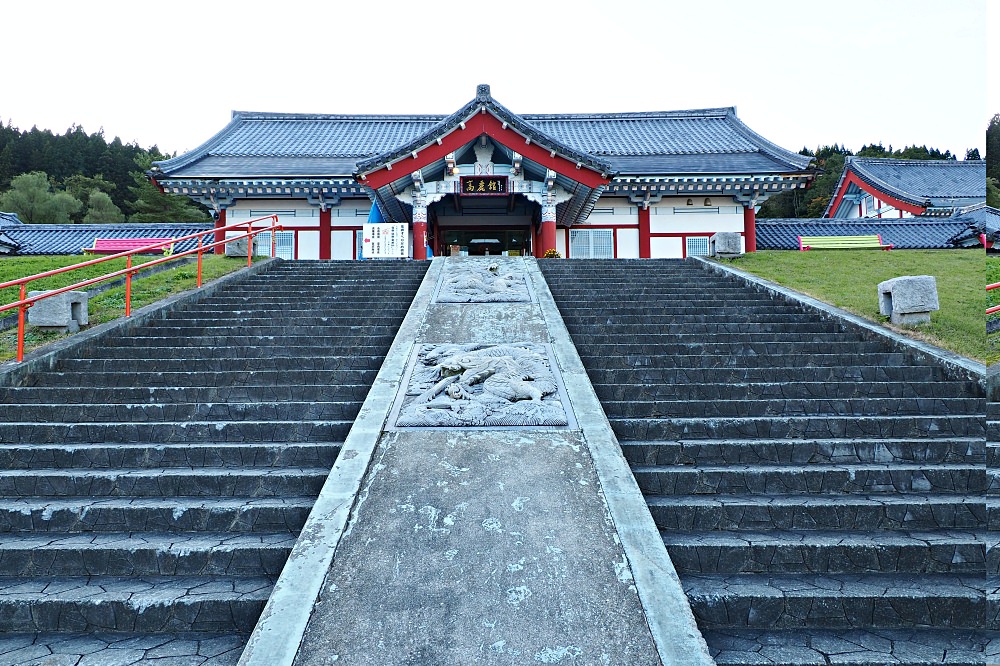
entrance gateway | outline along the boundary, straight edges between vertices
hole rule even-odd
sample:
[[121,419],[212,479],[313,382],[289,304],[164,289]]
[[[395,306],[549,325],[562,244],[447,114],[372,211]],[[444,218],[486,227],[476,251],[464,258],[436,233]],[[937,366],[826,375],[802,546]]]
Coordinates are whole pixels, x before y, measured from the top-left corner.
[[772,195],[806,186],[815,176],[807,157],[780,148],[743,125],[733,108],[656,112],[583,114],[515,114],[497,102],[486,85],[478,86],[476,97],[450,115],[349,115],[234,112],[232,122],[200,147],[182,156],[155,163],[148,176],[165,192],[188,196],[213,209],[219,226],[277,214],[288,259],[355,259],[363,224],[370,218],[406,226],[406,255],[416,259],[453,254],[539,256],[552,249],[569,258],[678,258],[707,252],[709,238],[717,232],[739,233],[747,252],[755,249],[755,209]]

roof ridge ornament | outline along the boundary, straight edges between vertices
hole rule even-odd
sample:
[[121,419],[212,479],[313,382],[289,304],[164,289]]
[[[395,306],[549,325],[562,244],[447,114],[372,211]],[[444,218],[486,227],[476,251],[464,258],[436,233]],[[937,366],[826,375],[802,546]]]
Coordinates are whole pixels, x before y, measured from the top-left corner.
[[491,98],[491,92],[489,84],[478,84],[477,89],[476,96],[477,100],[485,100]]

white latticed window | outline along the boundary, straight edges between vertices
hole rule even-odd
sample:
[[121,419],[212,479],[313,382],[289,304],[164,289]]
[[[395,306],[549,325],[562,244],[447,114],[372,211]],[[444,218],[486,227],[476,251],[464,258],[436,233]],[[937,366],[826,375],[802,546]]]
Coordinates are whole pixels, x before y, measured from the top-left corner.
[[[275,236],[276,248],[276,256],[289,260],[294,259],[294,231],[278,231]],[[270,256],[271,250],[271,232],[262,232],[256,236],[257,240],[257,252],[261,255]]]
[[569,257],[582,259],[587,258],[614,258],[614,238],[612,229],[570,229],[570,242]]
[[686,237],[686,256],[707,256],[709,253],[709,237]]

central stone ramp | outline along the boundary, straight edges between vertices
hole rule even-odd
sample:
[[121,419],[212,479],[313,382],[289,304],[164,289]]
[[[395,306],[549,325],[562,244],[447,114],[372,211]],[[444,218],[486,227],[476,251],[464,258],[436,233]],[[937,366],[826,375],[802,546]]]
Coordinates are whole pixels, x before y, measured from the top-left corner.
[[[241,661],[243,665],[496,664],[712,664],[668,559],[595,397],[585,406],[577,398],[589,385],[578,358],[572,366],[565,331],[533,259],[435,259],[379,375]],[[403,427],[415,423],[449,423],[443,427]],[[635,546],[644,538],[656,547],[643,551]],[[476,424],[501,422],[504,427],[481,427]]]

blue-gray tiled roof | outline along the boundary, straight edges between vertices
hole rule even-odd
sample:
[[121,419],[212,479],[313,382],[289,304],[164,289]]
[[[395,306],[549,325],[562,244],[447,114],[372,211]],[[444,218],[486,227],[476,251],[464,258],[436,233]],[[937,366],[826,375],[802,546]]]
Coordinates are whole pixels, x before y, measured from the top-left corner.
[[[913,205],[935,208],[942,208],[966,206],[985,201],[985,160],[909,160],[886,158],[868,158],[848,156],[837,188],[838,192],[849,172],[879,191]],[[831,200],[825,215],[835,216],[837,211],[829,209],[835,201]]]
[[16,214],[17,213],[0,212],[0,227],[14,224],[18,225],[23,224],[22,222]]
[[[811,159],[780,148],[752,131],[737,118],[734,108],[642,113],[597,114],[513,114],[486,94],[490,104],[540,141],[578,156],[582,162],[603,165],[623,174],[658,175],[685,173],[793,173],[805,170]],[[448,127],[450,121],[483,101],[481,95],[452,115],[347,115],[234,112],[231,122],[203,145],[177,158],[155,163],[163,177],[175,179],[283,176],[349,176],[373,158],[403,152],[414,143]]]
[[[130,224],[96,225],[77,224],[57,225],[27,224],[4,227],[4,233],[19,246],[18,255],[47,255],[80,254],[83,248],[92,246],[95,238],[176,238],[211,229],[214,224],[181,223],[177,224]],[[176,244],[174,251],[179,252],[196,247],[198,241],[192,240]]]
[[935,218],[913,217],[900,220],[859,219],[853,220],[836,220],[812,218],[804,219],[758,219],[756,223],[757,249],[762,250],[799,250],[798,236],[836,236],[881,235],[883,243],[891,243],[898,249],[944,249],[956,247],[951,239],[969,228],[967,222],[958,221],[953,218]]

